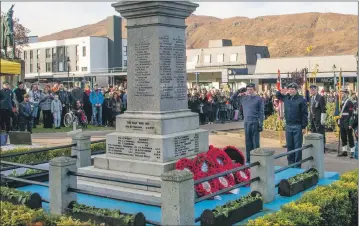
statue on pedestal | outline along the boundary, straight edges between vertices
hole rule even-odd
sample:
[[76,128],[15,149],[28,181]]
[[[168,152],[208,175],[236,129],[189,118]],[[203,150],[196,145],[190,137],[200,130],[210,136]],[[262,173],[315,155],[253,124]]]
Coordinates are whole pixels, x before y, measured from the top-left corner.
[[0,32],[1,36],[1,50],[5,52],[3,52],[5,58],[7,58],[7,47],[12,47],[12,58],[15,58],[15,48],[14,33],[13,14],[14,11],[13,10],[14,4],[13,4],[5,15],[2,15],[1,22]]

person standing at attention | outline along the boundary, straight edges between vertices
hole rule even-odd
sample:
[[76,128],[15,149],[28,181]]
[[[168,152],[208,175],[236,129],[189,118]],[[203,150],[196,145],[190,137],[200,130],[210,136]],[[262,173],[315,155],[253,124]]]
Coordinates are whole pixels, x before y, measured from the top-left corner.
[[[315,85],[311,85],[310,88],[311,99],[310,104],[310,114],[311,132],[314,133],[318,133],[323,135],[324,137],[324,147],[326,142],[325,135],[325,129],[326,109],[326,104],[325,97],[320,95],[318,92],[317,86]],[[324,149],[324,153],[326,149],[324,148]]]
[[[306,99],[302,96],[298,94],[298,86],[296,83],[292,83],[287,86],[288,89],[282,89],[281,91],[277,91],[276,95],[278,99],[284,101],[284,106],[286,125],[286,134],[287,150],[288,152],[302,147],[303,139],[303,135],[305,134],[308,123],[308,109]],[[288,160],[288,165],[298,162],[302,160],[302,150],[287,156]],[[294,166],[297,168],[301,168],[301,164]]]
[[264,112],[264,102],[262,98],[257,95],[254,83],[249,83],[246,88],[238,90],[232,97],[239,95],[241,103],[243,107],[244,121],[245,139],[246,147],[246,161],[248,165],[250,162],[250,153],[252,150],[260,147],[260,134],[263,130]]

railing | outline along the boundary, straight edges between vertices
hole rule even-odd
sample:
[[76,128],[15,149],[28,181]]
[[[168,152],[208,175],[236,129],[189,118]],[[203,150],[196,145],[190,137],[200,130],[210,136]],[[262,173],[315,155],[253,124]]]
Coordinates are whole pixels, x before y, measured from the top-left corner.
[[93,74],[98,73],[116,73],[127,72],[127,67],[115,67],[113,68],[97,68],[91,69],[91,73]]

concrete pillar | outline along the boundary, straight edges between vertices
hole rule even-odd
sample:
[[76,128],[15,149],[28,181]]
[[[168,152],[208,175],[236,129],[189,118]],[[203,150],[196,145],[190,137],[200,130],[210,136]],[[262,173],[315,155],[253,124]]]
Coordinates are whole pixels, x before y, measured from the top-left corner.
[[324,177],[324,136],[321,134],[315,133],[311,133],[313,134],[308,134],[304,136],[304,145],[307,145],[312,144],[313,146],[312,148],[304,149],[302,152],[302,159],[305,159],[312,156],[314,159],[310,161],[308,161],[302,164],[303,168],[306,169],[314,168],[318,171],[319,175],[319,179]]
[[49,174],[49,184],[50,210],[51,214],[58,215],[64,214],[66,209],[71,201],[76,201],[77,197],[76,193],[69,192],[67,191],[68,187],[77,188],[77,178],[73,176],[68,176],[67,173],[69,171],[77,171],[76,160],[72,158],[66,157],[58,157],[53,159],[49,163],[50,167]]
[[173,170],[175,171],[170,171],[161,175],[162,182],[161,185],[161,197],[162,219],[161,225],[194,225],[195,220],[194,213],[194,183],[193,176],[191,172],[187,170]]
[[77,156],[77,167],[79,168],[84,167],[91,166],[91,141],[90,136],[86,136],[81,133],[75,134],[77,135],[72,136],[72,143],[76,144],[76,146],[73,146],[71,151],[71,155],[73,156]]
[[250,188],[251,186],[251,191],[256,191],[260,192],[263,198],[263,203],[268,203],[274,200],[276,195],[275,188],[275,178],[274,157],[273,159],[274,151],[272,150],[267,150],[260,148],[251,151],[251,162],[253,163],[258,161],[261,164],[251,168],[251,178],[259,177],[261,180],[251,183]]

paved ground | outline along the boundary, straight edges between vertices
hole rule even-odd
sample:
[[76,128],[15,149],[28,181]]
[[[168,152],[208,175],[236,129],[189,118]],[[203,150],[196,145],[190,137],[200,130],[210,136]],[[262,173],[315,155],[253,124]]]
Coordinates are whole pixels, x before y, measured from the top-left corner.
[[[222,124],[204,125],[200,127],[210,131],[210,135],[209,138],[210,144],[214,145],[218,147],[224,147],[229,145],[233,145],[243,150],[245,146],[244,137],[243,133],[232,132],[243,128],[243,122],[233,122],[231,123]],[[336,152],[332,152],[325,154],[325,167],[326,171],[333,171],[341,173],[347,171],[352,170],[358,167],[358,161],[347,158],[339,158],[336,156]],[[67,144],[71,142],[71,138],[68,137],[66,133],[42,133],[38,134],[32,134],[33,143],[48,146],[53,146]],[[276,153],[280,153],[286,151],[282,146],[278,139],[268,138],[261,136],[261,147],[271,149],[276,151]],[[85,132],[86,134],[91,135],[92,140],[104,139],[107,133],[115,132],[113,130],[106,131],[93,131]],[[277,165],[287,165],[287,161],[285,157],[277,160]],[[335,147],[335,144],[331,146]]]

